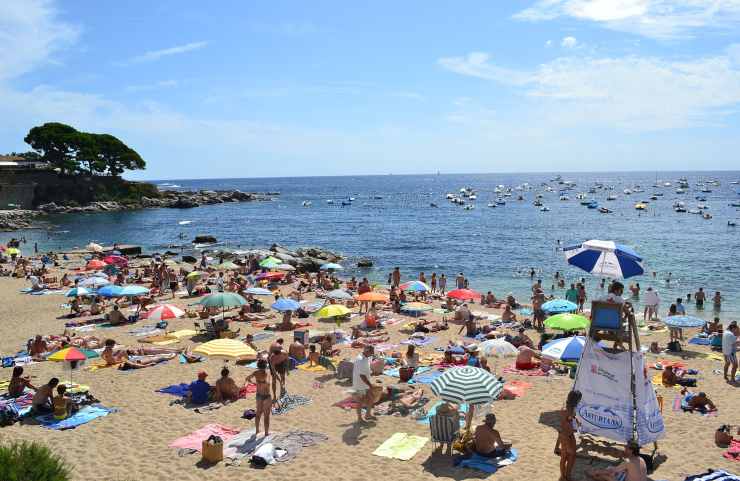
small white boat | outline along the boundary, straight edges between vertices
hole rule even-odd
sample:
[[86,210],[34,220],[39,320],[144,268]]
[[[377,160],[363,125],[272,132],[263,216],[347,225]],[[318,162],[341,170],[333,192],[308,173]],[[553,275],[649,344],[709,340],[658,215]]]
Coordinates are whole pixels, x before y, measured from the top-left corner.
[[192,221],[188,220],[178,221],[179,226],[180,225],[187,225],[192,223]]
[[326,202],[328,204],[334,204],[334,200],[332,199],[327,199]]
[[607,196],[606,200],[609,201],[613,201],[617,199],[617,195],[611,194]]
[[476,207],[472,204],[466,204],[463,209],[466,210],[472,210]]
[[702,216],[705,220],[709,220],[712,219],[712,215],[708,213],[704,213]]
[[487,204],[487,207],[491,208],[495,208],[496,206],[496,204],[492,202],[491,202]]
[[632,190],[630,189],[624,189],[623,192],[625,195],[630,195],[632,194]]
[[470,201],[471,200],[475,200],[477,199],[477,195],[473,194],[469,196]]
[[302,206],[305,207],[311,207],[313,202],[309,201],[306,200],[302,202]]
[[676,189],[675,192],[677,194],[685,194],[686,192],[686,190],[682,188],[678,188],[680,189]]
[[561,195],[559,198],[560,201],[568,201],[569,199],[570,198],[566,195]]
[[732,227],[736,227],[736,222],[734,221],[728,221],[728,226]]

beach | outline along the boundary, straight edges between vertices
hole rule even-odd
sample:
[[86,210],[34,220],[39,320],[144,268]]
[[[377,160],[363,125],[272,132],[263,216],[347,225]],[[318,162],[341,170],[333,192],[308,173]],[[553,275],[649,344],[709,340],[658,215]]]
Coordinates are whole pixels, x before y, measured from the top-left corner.
[[[255,407],[254,395],[217,409],[200,413],[169,403],[175,398],[154,391],[167,385],[193,382],[198,371],[205,370],[214,382],[225,361],[212,358],[195,364],[179,364],[176,359],[147,369],[121,371],[114,368],[74,371],[74,381],[88,386],[104,406],[119,410],[72,430],[57,431],[20,423],[0,429],[0,441],[23,440],[43,442],[74,466],[73,479],[136,480],[140,481],[161,479],[206,480],[260,475],[263,479],[284,479],[295,475],[353,480],[364,480],[390,475],[399,480],[484,478],[487,474],[452,466],[451,457],[432,453],[432,443],[428,441],[409,462],[375,456],[371,453],[397,431],[429,438],[429,427],[409,417],[382,416],[368,425],[356,425],[354,412],[331,406],[346,397],[347,384],[338,382],[330,372],[318,373],[294,370],[288,376],[287,391],[311,398],[311,404],[272,417],[271,431],[306,430],[325,434],[329,440],[304,449],[292,461],[269,466],[263,471],[253,472],[245,460],[240,466],[202,466],[199,454],[180,454],[168,444],[212,422],[239,429],[254,427],[254,422],[241,418],[243,411]],[[714,446],[714,431],[722,424],[735,424],[739,393],[712,370],[721,369],[722,363],[705,358],[709,347],[685,344],[682,356],[690,368],[699,370],[699,388],[707,393],[719,408],[718,415],[710,417],[672,410],[676,389],[658,387],[665,400],[664,418],[667,436],[659,442],[657,471],[650,478],[677,480],[713,467],[737,471],[736,464],[722,457],[723,449]],[[488,358],[493,371],[508,382],[516,380],[532,384],[521,398],[495,401],[492,406],[501,435],[518,450],[519,459],[492,476],[499,480],[557,479],[559,458],[552,453],[556,438],[557,414],[574,382],[566,375],[531,377],[503,373],[503,368],[512,365],[512,359]],[[18,292],[29,285],[24,279],[0,278],[0,353],[18,352],[32,335],[62,334],[65,320],[58,318],[67,311],[59,307],[66,299],[58,295],[32,296]],[[611,441],[587,443],[588,453],[580,451],[573,477],[584,480],[584,470],[614,461],[621,448]],[[38,386],[54,376],[67,380],[70,374],[60,363],[40,362],[25,366],[25,371]],[[114,339],[119,345],[140,346],[139,339],[128,333],[136,324],[109,328],[98,328],[85,334]],[[449,330],[433,333],[434,342],[419,349],[422,354],[435,354],[434,348],[460,338],[457,325],[451,324]],[[397,344],[409,335],[400,331],[403,324],[414,319],[401,316],[404,322],[387,327],[391,343]],[[239,386],[253,369],[228,363]],[[193,329],[193,319],[170,319],[168,330]],[[643,336],[643,344],[668,342],[667,331]],[[194,301],[180,296],[172,301],[167,294],[161,301],[185,307]],[[671,354],[646,354],[649,364],[659,359],[681,360]],[[310,318],[313,327],[330,332],[335,325]],[[264,332],[246,323],[237,322],[241,334]],[[470,310],[493,316],[501,311],[476,305]],[[342,346],[341,358],[354,358],[360,350]],[[386,376],[374,377],[385,385],[398,383],[396,379]],[[427,385],[423,387],[430,406],[437,400]],[[359,316],[342,325],[345,330],[361,321]],[[256,342],[265,350],[276,337]],[[81,259],[73,259],[66,267],[81,267]],[[184,347],[193,344],[187,337],[174,346]],[[2,369],[0,379],[10,378],[10,369]],[[290,343],[292,332],[277,333]],[[424,316],[432,321],[441,318],[437,313]],[[537,332],[528,330],[528,334],[537,342]],[[649,368],[648,375],[652,376],[660,372]]]

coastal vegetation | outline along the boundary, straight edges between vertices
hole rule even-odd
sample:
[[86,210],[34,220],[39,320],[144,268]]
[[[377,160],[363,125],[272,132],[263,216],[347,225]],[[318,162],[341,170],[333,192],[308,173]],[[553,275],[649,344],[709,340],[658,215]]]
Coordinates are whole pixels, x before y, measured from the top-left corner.
[[36,442],[22,442],[14,441],[0,446],[0,479],[7,481],[66,481],[70,479],[71,469],[64,459],[54,453],[45,446]]

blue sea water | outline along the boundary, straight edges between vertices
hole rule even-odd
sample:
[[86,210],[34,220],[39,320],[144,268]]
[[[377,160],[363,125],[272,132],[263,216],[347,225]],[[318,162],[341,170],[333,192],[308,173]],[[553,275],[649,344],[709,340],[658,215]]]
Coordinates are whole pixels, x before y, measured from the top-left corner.
[[[444,273],[450,278],[463,271],[475,289],[503,296],[510,292],[527,299],[532,281],[526,273],[533,266],[549,293],[555,271],[564,273],[569,283],[585,276],[591,297],[601,295],[597,279],[567,265],[558,247],[594,238],[612,240],[633,246],[645,260],[646,275],[627,281],[655,287],[662,297],[661,311],[667,311],[670,301],[694,292],[702,285],[710,298],[719,289],[724,297],[721,318],[736,319],[740,313],[740,231],[727,223],[740,217],[740,212],[729,204],[740,202],[739,172],[663,172],[657,176],[653,173],[584,173],[563,175],[563,179],[575,182],[569,201],[560,201],[554,174],[498,174],[325,177],[155,181],[165,188],[202,189],[235,189],[258,192],[275,191],[282,194],[269,202],[222,204],[184,210],[157,209],[128,212],[51,216],[49,231],[33,230],[13,235],[25,235],[29,242],[38,242],[41,249],[56,249],[83,246],[89,242],[140,244],[150,251],[164,251],[168,246],[186,243],[197,234],[210,233],[231,248],[265,248],[276,242],[289,248],[316,245],[339,251],[347,257],[345,274],[364,276],[383,283],[392,267],[400,266],[405,278],[416,277],[420,271]],[[444,196],[466,186],[477,190],[476,209],[466,210],[447,201]],[[600,190],[587,196],[615,212],[605,215],[581,205],[575,194],[587,191],[598,182],[614,187],[614,191]],[[514,191],[503,206],[488,209],[487,204],[496,198],[496,185],[515,187],[527,182],[532,190]],[[708,221],[697,215],[674,212],[671,205],[679,199],[690,209],[703,202],[714,217]],[[665,194],[640,213],[633,204],[649,198],[654,191]],[[721,186],[710,186],[712,193],[700,193],[696,184],[711,179],[720,180]],[[366,270],[351,268],[361,256],[374,260],[374,267]],[[677,178],[686,177],[691,185],[686,194],[675,194]],[[710,304],[701,312],[689,304],[689,313],[707,317],[715,315]],[[532,204],[538,192],[550,212],[543,212]],[[640,184],[645,192],[625,195],[623,190]],[[657,181],[673,183],[671,187],[653,188]],[[618,200],[606,201],[608,193],[618,194]],[[555,192],[545,192],[542,183],[548,183]],[[350,197],[356,198],[349,206],[340,205]],[[672,280],[669,286],[664,282],[670,271]],[[706,196],[706,202],[696,201],[695,196]],[[312,207],[302,207],[303,200],[312,202]],[[185,219],[193,222],[185,226],[177,223]],[[554,295],[562,297],[563,291],[555,288]],[[1,234],[1,242],[12,234]]]

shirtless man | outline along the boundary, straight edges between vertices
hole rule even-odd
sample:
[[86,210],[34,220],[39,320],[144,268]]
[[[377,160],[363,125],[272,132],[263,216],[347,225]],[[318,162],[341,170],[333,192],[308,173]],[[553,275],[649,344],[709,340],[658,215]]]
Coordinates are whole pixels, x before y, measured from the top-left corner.
[[112,311],[106,315],[107,321],[112,325],[117,325],[122,324],[127,322],[128,320],[120,311],[118,305],[114,305]]
[[41,335],[36,335],[33,341],[29,341],[28,351],[30,356],[35,359],[40,359],[48,351],[48,347],[46,342]]
[[498,430],[494,429],[496,422],[496,417],[494,413],[490,413],[485,416],[484,424],[480,425],[475,429],[474,436],[474,449],[477,454],[484,457],[493,458],[504,456],[512,445],[503,441]]
[[539,363],[534,362],[534,359],[540,359],[540,354],[529,347],[525,345],[521,345],[517,348],[519,352],[516,359],[515,364],[516,369],[523,370],[530,370],[534,369],[539,368]]
[[48,383],[39,387],[34,395],[32,399],[32,410],[36,413],[50,413],[52,410],[52,404],[53,390],[59,383],[58,378],[51,378]]
[[300,362],[306,359],[306,351],[305,347],[299,340],[295,339],[289,347],[289,355],[293,358]]
[[[639,455],[640,448],[636,443],[632,442],[625,446],[624,453],[625,460],[617,466],[599,470],[587,470],[586,474],[596,481],[615,481],[619,479],[626,481],[647,481],[647,468],[645,462]],[[622,472],[624,477],[621,478]]]
[[228,368],[224,367],[221,371],[221,378],[215,382],[215,399],[222,402],[239,400],[239,389],[234,380],[230,377]]
[[504,322],[515,322],[517,319],[516,315],[512,310],[511,306],[507,303],[504,308],[504,310],[501,315],[501,320]]

